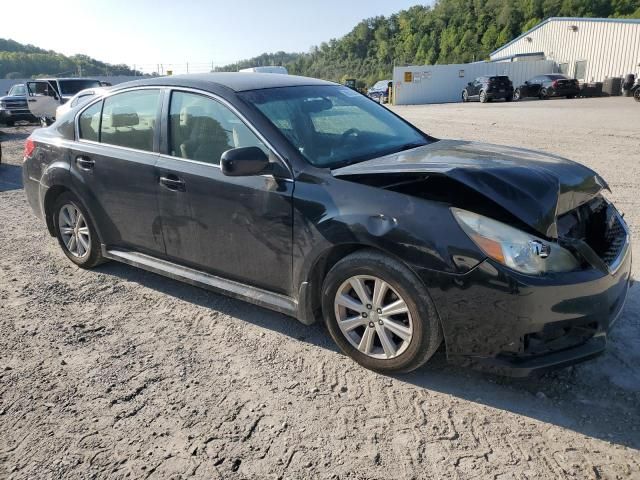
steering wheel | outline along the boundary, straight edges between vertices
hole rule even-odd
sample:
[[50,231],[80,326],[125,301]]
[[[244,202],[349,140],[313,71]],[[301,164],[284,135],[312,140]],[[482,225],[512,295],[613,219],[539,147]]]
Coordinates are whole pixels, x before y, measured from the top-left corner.
[[350,128],[342,134],[340,139],[341,141],[345,141],[350,137],[358,137],[361,132],[359,129],[355,128]]

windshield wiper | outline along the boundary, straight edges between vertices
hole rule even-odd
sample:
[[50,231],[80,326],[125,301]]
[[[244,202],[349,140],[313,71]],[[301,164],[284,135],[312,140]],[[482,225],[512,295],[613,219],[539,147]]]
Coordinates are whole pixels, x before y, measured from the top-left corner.
[[395,149],[394,153],[396,153],[427,145],[428,143],[425,141],[421,141],[419,142],[413,142],[402,145]]

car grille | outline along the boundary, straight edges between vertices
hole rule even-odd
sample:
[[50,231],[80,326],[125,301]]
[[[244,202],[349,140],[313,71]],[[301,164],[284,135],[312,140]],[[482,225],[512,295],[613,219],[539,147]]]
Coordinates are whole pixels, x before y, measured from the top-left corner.
[[580,240],[587,244],[600,259],[610,267],[614,267],[623,254],[628,243],[628,231],[621,217],[615,208],[602,197],[597,197],[589,202],[563,215],[558,218],[558,232],[560,237]]
[[6,109],[27,109],[27,101],[25,100],[3,100],[2,103],[2,107]]
[[617,214],[612,217],[612,222],[605,231],[605,245],[607,245],[601,255],[602,260],[610,266],[619,258],[623,251],[627,241],[627,232],[619,216]]

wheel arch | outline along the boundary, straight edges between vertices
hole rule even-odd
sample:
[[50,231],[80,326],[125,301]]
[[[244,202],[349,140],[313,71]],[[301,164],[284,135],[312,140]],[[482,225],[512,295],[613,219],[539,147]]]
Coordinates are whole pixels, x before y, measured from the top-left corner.
[[438,322],[442,329],[442,321],[436,305],[424,281],[411,265],[392,253],[378,246],[364,243],[346,243],[332,246],[321,252],[313,261],[304,279],[300,284],[298,294],[298,320],[307,325],[311,325],[321,318],[322,290],[322,285],[328,273],[339,261],[356,252],[367,250],[381,254],[398,262],[412,272],[425,289],[426,293],[429,297],[434,308]]
[[81,196],[68,185],[56,184],[48,188],[43,199],[43,211],[47,228],[51,236],[56,236],[53,218],[53,209],[58,198],[63,194],[68,192],[73,195],[85,210],[90,218],[92,224],[98,235],[98,240],[101,241],[102,237],[99,226],[95,220],[95,216],[91,210],[83,200]]

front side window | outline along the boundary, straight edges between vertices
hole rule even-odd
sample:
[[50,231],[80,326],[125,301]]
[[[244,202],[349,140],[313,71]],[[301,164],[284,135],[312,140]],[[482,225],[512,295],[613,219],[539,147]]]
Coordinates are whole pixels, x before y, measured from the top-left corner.
[[320,167],[334,168],[424,145],[430,142],[427,136],[397,117],[384,107],[356,92],[346,87],[329,85],[327,86],[301,86],[248,91],[241,94],[244,99],[255,106],[287,139],[311,164]]
[[94,88],[100,86],[100,82],[96,80],[71,79],[73,80],[58,80],[60,90],[62,95],[74,95],[82,90],[89,88]]
[[172,156],[214,164],[219,164],[221,155],[227,150],[240,147],[258,146],[268,153],[267,148],[258,138],[229,108],[217,101],[201,95],[176,91],[171,96],[169,128],[169,151]]
[[99,140],[99,134],[100,118],[103,102],[99,101],[82,112],[79,117],[79,138],[86,140],[98,142]]
[[100,130],[100,139],[102,143],[146,151],[153,151],[153,141],[157,127],[156,122],[160,101],[160,91],[153,89],[140,89],[113,95],[105,99]]

